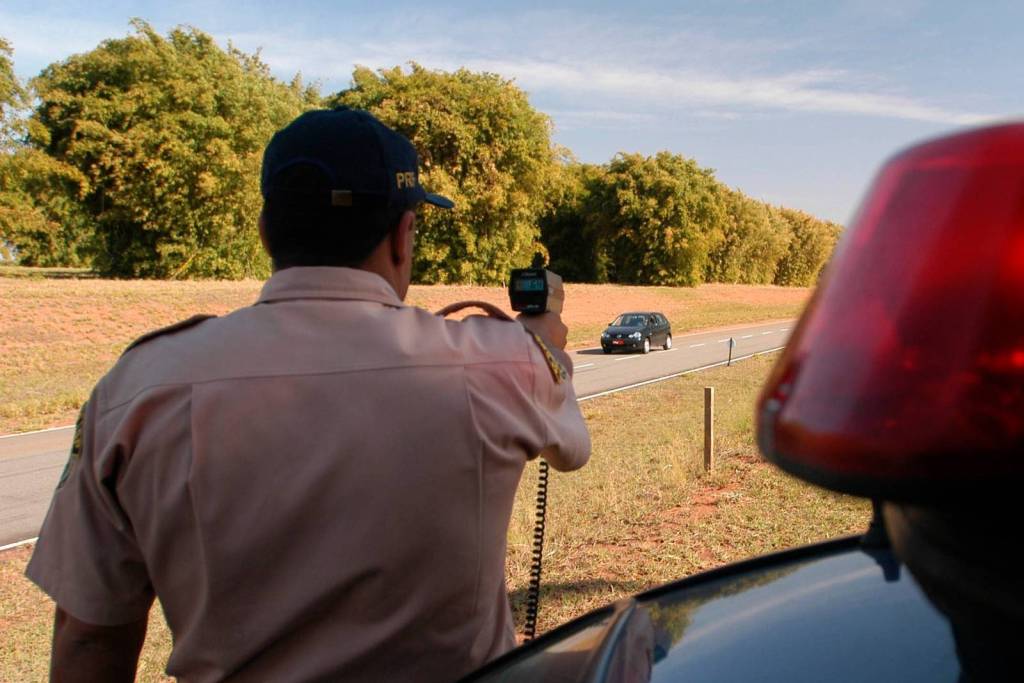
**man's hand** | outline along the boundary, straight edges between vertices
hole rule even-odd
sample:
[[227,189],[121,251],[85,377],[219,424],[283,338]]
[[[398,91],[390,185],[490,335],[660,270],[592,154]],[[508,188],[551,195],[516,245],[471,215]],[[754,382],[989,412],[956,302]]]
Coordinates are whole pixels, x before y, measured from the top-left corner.
[[559,313],[547,312],[539,315],[529,315],[519,314],[516,319],[529,330],[541,336],[543,340],[556,348],[564,350],[567,343],[568,328],[563,322]]
[[80,621],[58,607],[56,611],[53,646],[51,658],[51,681],[55,683],[66,681],[115,683],[121,681],[130,682],[134,680],[138,658],[144,641],[147,627],[147,618],[127,624],[115,626],[99,626]]

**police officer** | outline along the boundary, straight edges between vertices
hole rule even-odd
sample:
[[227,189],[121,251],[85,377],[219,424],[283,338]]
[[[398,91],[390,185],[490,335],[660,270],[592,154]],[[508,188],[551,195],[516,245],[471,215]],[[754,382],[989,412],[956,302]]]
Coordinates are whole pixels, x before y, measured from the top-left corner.
[[514,322],[477,317],[455,322],[403,304],[410,280],[418,205],[451,208],[451,201],[425,192],[418,182],[416,154],[410,142],[366,113],[342,108],[305,113],[273,137],[263,159],[261,236],[275,267],[256,304],[219,318],[198,317],[148,335],[132,345],[94,390],[78,422],[74,447],[26,574],[57,602],[52,668],[56,680],[131,680],[152,602],[158,596],[175,640],[166,672],[185,681],[453,680],[515,645],[504,577],[506,538],[514,494],[526,461],[540,453],[556,470],[575,470],[589,459],[590,441],[575,399],[564,349],[567,329],[554,313]]

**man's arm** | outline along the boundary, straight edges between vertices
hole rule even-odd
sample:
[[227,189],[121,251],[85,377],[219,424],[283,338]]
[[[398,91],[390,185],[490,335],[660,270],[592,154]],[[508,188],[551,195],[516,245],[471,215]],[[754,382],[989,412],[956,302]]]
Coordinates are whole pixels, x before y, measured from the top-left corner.
[[96,388],[80,412],[67,465],[58,485],[25,574],[57,603],[51,658],[51,681],[133,681],[154,595],[145,563],[114,485],[124,465],[124,449],[107,445],[109,437],[98,434],[99,392]]
[[551,368],[551,375],[542,372],[536,396],[543,410],[542,419],[546,422],[545,438],[552,441],[538,454],[557,470],[566,471],[581,467],[589,458],[591,446],[589,434],[579,410],[571,384],[572,361],[564,352],[567,343],[568,329],[558,313],[547,312],[540,315],[521,315],[516,318],[528,330],[539,336],[549,347],[545,353],[548,357],[547,362],[555,362],[564,367],[563,379],[552,381],[556,368]]
[[547,312],[537,315],[527,315],[521,314],[517,316],[516,320],[529,330],[539,335],[548,343],[560,350],[564,350],[567,344],[568,329],[562,320],[559,313]]
[[138,659],[145,637],[148,621],[146,617],[123,625],[105,626],[90,624],[76,619],[58,606],[56,610],[52,651],[50,680],[54,683],[72,681],[84,683],[101,682],[117,683],[134,681]]

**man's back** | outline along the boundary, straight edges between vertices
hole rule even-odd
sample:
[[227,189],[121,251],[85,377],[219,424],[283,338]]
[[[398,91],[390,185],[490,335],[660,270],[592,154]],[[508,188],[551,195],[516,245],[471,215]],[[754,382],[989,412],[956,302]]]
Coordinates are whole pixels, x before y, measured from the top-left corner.
[[[552,373],[533,339],[516,324],[483,319],[452,323],[403,305],[386,282],[375,274],[344,268],[292,268],[270,279],[257,305],[183,331],[155,338],[128,352],[98,387],[92,398],[81,469],[57,494],[98,501],[104,520],[77,534],[72,505],[55,506],[29,572],[70,614],[95,623],[113,623],[138,613],[155,589],[176,639],[168,672],[191,680],[317,680],[451,680],[511,646],[513,636],[504,583],[505,538],[512,500],[525,460],[542,450],[557,469],[574,469],[585,463],[590,444],[567,380]],[[86,566],[65,566],[60,557],[85,557]],[[83,544],[102,544],[103,556],[80,551]],[[63,592],[65,574],[74,576],[75,593]]]

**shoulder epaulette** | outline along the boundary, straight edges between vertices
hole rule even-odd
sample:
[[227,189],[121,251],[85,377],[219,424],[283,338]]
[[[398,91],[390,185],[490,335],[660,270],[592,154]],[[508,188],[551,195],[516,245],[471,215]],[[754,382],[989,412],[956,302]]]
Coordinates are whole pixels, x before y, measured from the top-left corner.
[[130,344],[126,348],[123,353],[126,353],[136,347],[160,336],[189,328],[207,320],[218,316],[206,314],[199,314],[175,323],[149,332],[136,339]]
[[561,363],[555,358],[546,344],[540,336],[529,330],[527,331],[538,346],[546,362],[556,384],[560,384],[564,381],[568,380],[568,373]]

